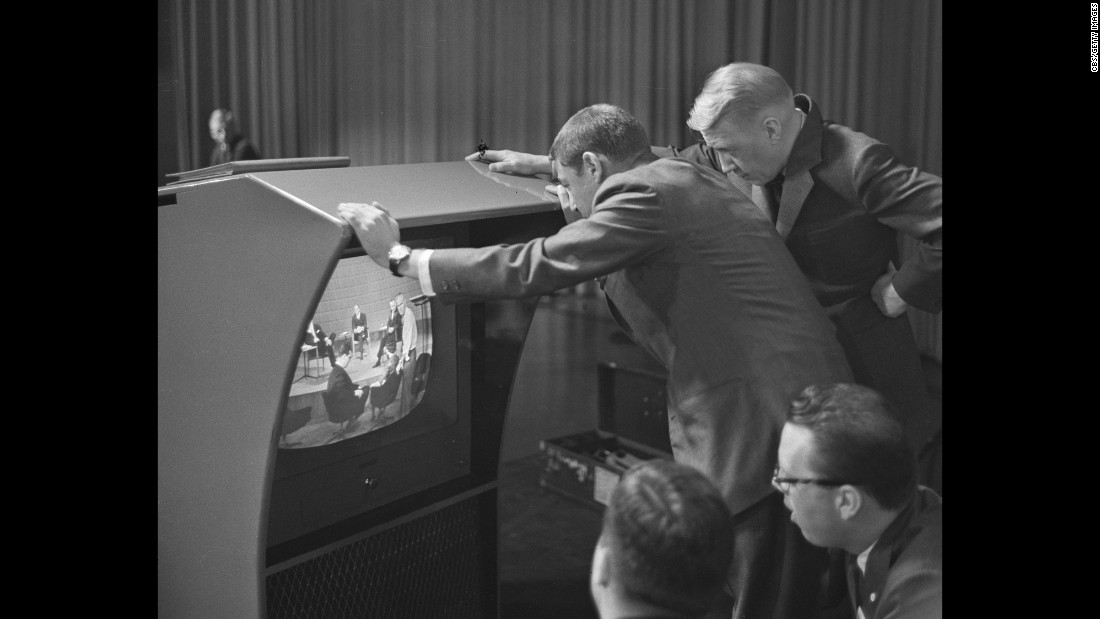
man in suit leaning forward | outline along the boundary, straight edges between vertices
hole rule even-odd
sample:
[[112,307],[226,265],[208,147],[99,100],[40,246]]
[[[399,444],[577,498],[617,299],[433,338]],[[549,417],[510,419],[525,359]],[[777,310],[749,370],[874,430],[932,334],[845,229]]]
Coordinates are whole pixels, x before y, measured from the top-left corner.
[[[835,326],[856,382],[875,388],[910,422],[927,415],[931,406],[917,345],[905,313],[910,306],[936,314],[942,310],[942,178],[902,163],[891,147],[866,135],[823,118],[823,112],[807,94],[795,94],[779,72],[763,65],[739,62],[725,65],[710,73],[693,105],[687,125],[700,133],[705,141],[687,148],[653,147],[658,156],[679,157],[718,170],[769,216]],[[547,156],[506,150],[488,150],[465,158],[491,161],[490,171],[527,173],[550,172]],[[916,250],[903,263],[898,256],[898,233],[916,240]],[[915,431],[909,436],[916,448],[930,438]],[[919,423],[912,423],[913,430],[923,430]]]
[[611,313],[626,332],[666,368],[670,438],[675,460],[701,469],[719,489],[735,517],[735,556],[729,583],[730,593],[753,602],[753,616],[770,617],[774,605],[807,607],[788,616],[811,616],[826,553],[805,543],[770,484],[779,436],[789,400],[808,383],[850,380],[850,372],[832,326],[768,218],[747,199],[734,199],[728,179],[714,170],[677,158],[660,159],[652,153],[645,129],[622,108],[601,104],[582,109],[568,120],[555,139],[549,154],[567,224],[556,234],[517,245],[429,250],[401,246],[399,225],[380,204],[341,203],[338,208],[374,262],[387,267],[395,256],[397,274],[418,279],[425,294],[447,303],[539,295],[601,277]]

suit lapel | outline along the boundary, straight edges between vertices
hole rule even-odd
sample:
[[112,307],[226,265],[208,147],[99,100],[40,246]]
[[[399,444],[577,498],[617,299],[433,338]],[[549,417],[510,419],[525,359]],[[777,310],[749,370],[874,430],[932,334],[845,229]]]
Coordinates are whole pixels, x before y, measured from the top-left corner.
[[856,572],[859,569],[857,564],[855,555],[849,554],[846,558],[846,572],[849,596],[848,597],[852,605],[853,615],[855,617],[859,602],[859,592],[857,587]]
[[785,240],[789,235],[804,205],[806,199],[813,187],[814,182],[809,170],[821,162],[822,125],[823,121],[819,112],[807,96],[800,94],[795,97],[796,105],[806,113],[806,119],[796,140],[784,171],[784,179],[781,201],[776,223],[777,232]]
[[770,203],[772,199],[765,187],[761,186],[751,185],[751,200],[757,207],[770,221]]
[[867,611],[877,609],[878,598],[885,586],[885,578],[890,566],[890,553],[892,549],[888,544],[880,547],[878,543],[869,555],[860,593],[862,598],[861,604]]
[[[788,237],[810,191],[813,187],[813,180],[808,169],[804,169],[792,176],[784,179],[782,192],[776,225],[778,233],[784,240]],[[765,190],[762,194],[768,194]]]

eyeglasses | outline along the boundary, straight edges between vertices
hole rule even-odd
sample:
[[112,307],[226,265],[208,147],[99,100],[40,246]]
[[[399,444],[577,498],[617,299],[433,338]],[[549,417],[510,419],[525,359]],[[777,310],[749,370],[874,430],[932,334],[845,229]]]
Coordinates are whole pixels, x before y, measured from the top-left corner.
[[814,484],[827,487],[837,487],[845,484],[846,482],[823,479],[792,478],[786,477],[782,478],[778,477],[779,471],[778,465],[773,473],[771,482],[772,486],[785,495],[789,495],[792,486],[800,483],[807,484]]

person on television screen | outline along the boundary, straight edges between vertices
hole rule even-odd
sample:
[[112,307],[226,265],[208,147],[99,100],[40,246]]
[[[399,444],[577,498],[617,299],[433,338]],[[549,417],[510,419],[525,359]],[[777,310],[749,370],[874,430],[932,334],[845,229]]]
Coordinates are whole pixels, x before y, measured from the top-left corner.
[[352,335],[355,341],[359,343],[359,359],[363,360],[363,350],[366,344],[369,340],[369,336],[367,332],[367,322],[365,314],[362,313],[358,304],[353,305],[352,328]]
[[384,409],[398,397],[400,388],[403,382],[403,374],[404,364],[399,354],[390,354],[387,360],[386,373],[378,380],[371,384],[369,393],[372,407]]
[[397,348],[402,358],[403,363],[410,364],[415,361],[418,339],[418,332],[414,309],[407,305],[404,294],[400,293],[396,297],[396,310],[400,317],[400,328],[397,339],[398,344]]
[[327,383],[327,390],[335,406],[342,410],[355,410],[355,417],[362,413],[369,393],[352,381],[346,370],[351,357],[351,343],[347,340],[341,340],[337,345],[338,352],[335,357],[335,361]]
[[221,108],[213,111],[209,119],[209,131],[215,145],[211,153],[209,166],[233,161],[262,159],[261,154],[248,138],[240,133],[233,113],[227,109]]
[[[702,136],[703,142],[686,148],[654,147],[657,155],[682,157],[721,172],[771,219],[835,326],[856,382],[876,388],[909,420],[928,415],[931,405],[919,352],[906,311],[909,306],[937,314],[942,308],[942,178],[903,163],[889,146],[857,131],[825,119],[823,109],[806,94],[795,94],[779,72],[759,64],[737,62],[720,67],[707,77],[686,124]],[[490,161],[489,170],[531,174],[552,171],[547,156],[504,150],[488,150],[465,158]],[[916,250],[903,262],[898,257],[898,233],[917,241]]]
[[[623,330],[662,363],[668,375],[666,391],[670,438],[674,459],[702,470],[721,492],[734,516],[736,552],[727,585],[730,595],[752,602],[738,607],[738,616],[770,617],[776,605],[792,609],[791,616],[808,616],[815,612],[828,553],[807,543],[790,521],[782,500],[770,486],[779,435],[790,399],[808,383],[850,381],[851,374],[832,325],[768,217],[716,170],[679,158],[659,158],[652,152],[646,130],[622,108],[600,103],[580,110],[566,122],[551,145],[549,160],[567,225],[554,235],[520,244],[475,248],[411,249],[400,244],[400,227],[381,204],[340,203],[337,211],[351,226],[371,259],[387,268],[392,254],[398,274],[418,279],[423,293],[449,303],[542,295],[598,277],[612,315]],[[775,582],[781,577],[791,598],[781,597]]]
[[311,319],[307,327],[304,343],[305,346],[316,346],[316,354],[328,358],[331,365],[335,366],[335,355],[332,348],[332,341],[330,336],[327,336],[321,327],[315,325],[313,320]]
[[844,551],[851,608],[860,619],[890,618],[934,619],[942,616],[942,502],[937,492],[917,484],[916,457],[896,412],[877,391],[855,384],[810,385],[792,402],[781,435],[773,484],[782,494],[794,521],[810,544]]
[[653,459],[636,464],[627,470],[612,492],[604,513],[601,533],[593,554],[590,581],[590,592],[601,619],[617,619],[629,617],[702,618],[713,612],[720,601],[733,550],[733,520],[722,496],[709,480],[695,468],[663,459]]
[[389,314],[386,322],[379,327],[382,332],[376,357],[376,363],[371,367],[379,367],[383,359],[383,355],[396,354],[397,333],[401,330],[401,317],[396,308],[396,298],[389,299]]

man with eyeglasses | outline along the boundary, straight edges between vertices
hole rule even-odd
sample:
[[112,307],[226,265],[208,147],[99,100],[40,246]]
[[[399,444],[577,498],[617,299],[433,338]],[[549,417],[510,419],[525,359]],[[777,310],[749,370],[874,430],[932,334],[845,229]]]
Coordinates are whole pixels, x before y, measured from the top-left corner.
[[782,492],[792,520],[811,544],[843,551],[849,596],[858,619],[942,617],[942,509],[940,496],[916,483],[916,459],[896,412],[876,391],[856,384],[809,385],[792,403],[781,436],[773,486]]

